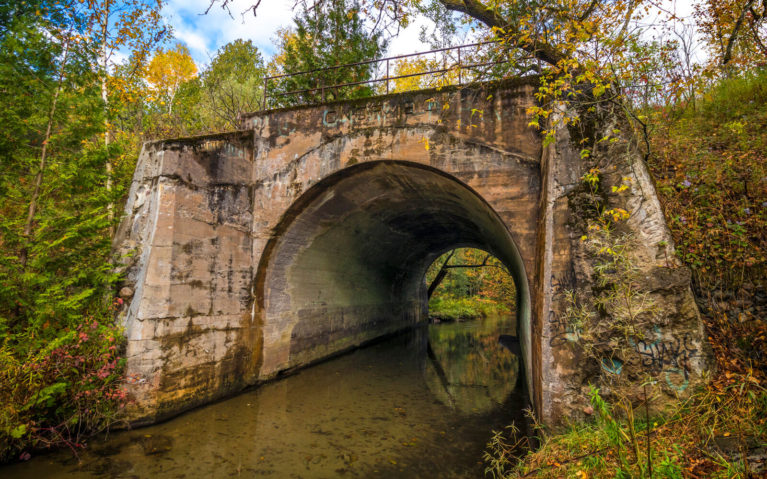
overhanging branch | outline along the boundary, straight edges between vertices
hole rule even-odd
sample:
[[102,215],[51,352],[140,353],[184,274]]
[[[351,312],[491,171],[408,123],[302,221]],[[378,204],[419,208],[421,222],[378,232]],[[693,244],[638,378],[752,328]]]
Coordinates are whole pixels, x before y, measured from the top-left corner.
[[518,39],[514,38],[520,35],[519,29],[501,15],[494,9],[476,0],[438,0],[449,10],[465,14],[483,23],[491,28],[495,27],[501,29],[509,39],[513,41],[515,47],[519,48],[529,53],[538,59],[552,65],[556,65],[564,58],[563,54],[550,45],[537,39],[533,42],[516,40]]

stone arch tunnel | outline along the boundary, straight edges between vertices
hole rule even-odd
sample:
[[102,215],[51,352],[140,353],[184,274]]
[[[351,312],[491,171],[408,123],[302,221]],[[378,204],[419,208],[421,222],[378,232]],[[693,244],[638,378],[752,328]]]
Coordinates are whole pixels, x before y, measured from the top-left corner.
[[[521,80],[472,88],[434,90],[256,113],[243,118],[240,132],[146,143],[139,159],[114,247],[124,273],[122,321],[127,339],[126,385],[133,399],[127,418],[138,424],[159,420],[425,320],[427,302],[423,275],[429,264],[443,252],[459,245],[484,249],[502,260],[513,274],[518,293],[518,318],[528,390],[534,408],[543,422],[553,424],[582,410],[585,383],[591,380],[565,318],[568,305],[566,291],[589,282],[590,260],[582,248],[578,211],[572,206],[587,168],[566,128],[557,130],[557,141],[546,146],[525,113],[534,103],[535,81]],[[637,344],[635,362],[651,360],[663,371],[679,371],[679,364],[657,359],[652,348],[685,333],[685,348],[702,351],[702,331],[689,288],[689,279],[676,264],[659,264],[659,258],[673,258],[673,245],[642,157],[625,142],[618,142],[629,161],[604,174],[606,184],[630,177],[630,188],[620,198],[632,212],[625,226],[637,239],[639,268],[647,275],[650,292],[667,306],[656,341]],[[705,366],[702,356],[687,351],[690,376],[696,381]]]
[[388,161],[375,161],[349,166],[314,185],[289,208],[262,256],[256,276],[256,300],[262,315],[264,336],[262,374],[270,374],[322,358],[351,344],[358,344],[387,332],[397,331],[422,321],[426,316],[426,287],[424,280],[426,269],[439,255],[454,247],[471,246],[490,252],[507,264],[519,291],[519,313],[524,338],[529,327],[529,293],[524,265],[514,242],[502,219],[475,191],[455,178],[433,168],[415,163]]

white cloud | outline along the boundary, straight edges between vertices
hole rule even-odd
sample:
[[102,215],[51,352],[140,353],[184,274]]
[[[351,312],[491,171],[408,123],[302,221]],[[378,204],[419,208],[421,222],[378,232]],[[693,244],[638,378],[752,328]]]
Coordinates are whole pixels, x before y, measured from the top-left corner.
[[[274,38],[278,29],[292,26],[294,0],[262,0],[255,17],[248,8],[254,4],[256,0],[235,0],[230,3],[229,12],[221,8],[219,3],[214,4],[208,13],[203,14],[210,5],[210,0],[169,0],[162,11],[168,24],[173,27],[176,39],[187,45],[194,60],[202,67],[209,62],[211,58],[220,47],[237,39],[252,40],[267,60],[275,54]],[[397,55],[429,50],[429,45],[421,42],[419,36],[421,27],[430,25],[430,21],[420,18],[405,29],[401,30],[398,36],[391,41],[386,55]]]
[[237,39],[251,40],[261,50],[265,57],[270,57],[274,52],[272,39],[278,29],[292,24],[292,0],[266,0],[259,6],[256,17],[246,9],[254,4],[254,0],[235,0],[229,3],[229,12],[222,9],[218,3],[213,6],[208,13],[203,14],[210,5],[210,0],[170,0],[163,9],[163,15],[168,23],[174,28],[176,38],[187,45],[195,61],[201,66],[208,63],[217,49],[230,42]]
[[208,39],[204,37],[199,33],[190,30],[185,27],[176,27],[174,31],[175,40],[179,41],[187,46],[196,62],[199,64],[206,63],[208,58],[212,53],[209,48],[208,43]]
[[428,44],[421,42],[419,37],[422,26],[428,28],[433,26],[433,22],[425,18],[419,17],[405,29],[400,30],[399,34],[391,40],[387,52],[387,56],[394,56],[427,51],[431,49]]

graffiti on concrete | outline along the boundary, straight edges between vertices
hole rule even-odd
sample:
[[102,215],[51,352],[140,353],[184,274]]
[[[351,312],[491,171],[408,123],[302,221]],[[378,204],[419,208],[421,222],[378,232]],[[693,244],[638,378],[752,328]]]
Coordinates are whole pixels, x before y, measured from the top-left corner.
[[652,341],[642,339],[630,340],[630,344],[640,356],[642,366],[655,374],[662,373],[669,387],[680,392],[687,388],[689,381],[689,372],[692,368],[690,362],[698,353],[698,349],[694,347],[694,339],[691,333],[687,332],[678,337],[664,338],[659,327],[655,325],[654,332],[656,339]]
[[616,375],[621,375],[623,367],[623,362],[618,359],[612,358],[605,358],[601,360],[602,369],[611,374]]
[[[552,347],[556,347],[568,344],[577,343],[581,337],[584,329],[579,325],[575,324],[569,319],[567,314],[558,313],[553,309],[548,312],[548,320],[551,330],[551,337],[548,344]],[[564,302],[562,297],[572,288],[575,282],[574,273],[570,270],[566,270],[560,278],[552,274],[550,281],[550,286],[552,297],[552,304],[561,304]]]
[[549,321],[551,325],[552,334],[549,343],[551,347],[557,347],[565,344],[578,342],[583,332],[582,327],[581,327],[570,322],[565,315],[557,315],[553,310],[549,312]]

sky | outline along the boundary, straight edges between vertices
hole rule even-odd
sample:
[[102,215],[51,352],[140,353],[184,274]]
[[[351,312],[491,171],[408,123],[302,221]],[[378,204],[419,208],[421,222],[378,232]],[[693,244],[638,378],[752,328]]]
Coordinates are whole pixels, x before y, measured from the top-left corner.
[[[251,11],[242,14],[250,6],[254,4],[255,0],[234,0],[231,4],[231,15],[217,5],[212,8],[207,15],[202,15],[210,4],[210,0],[168,0],[163,10],[163,16],[173,28],[176,39],[186,45],[198,66],[209,64],[216,51],[225,44],[237,39],[249,39],[258,47],[265,59],[269,59],[274,55],[276,48],[273,42],[278,29],[292,26],[294,0],[262,0],[255,19]],[[388,54],[395,55],[430,50],[429,46],[419,41],[420,28],[426,21],[421,19],[404,30],[390,43]]]
[[[210,0],[168,0],[162,12],[164,17],[173,28],[176,40],[184,43],[189,49],[192,56],[199,67],[207,65],[220,47],[236,39],[250,39],[257,46],[267,61],[274,55],[276,48],[273,42],[278,29],[292,26],[294,0],[262,0],[255,17],[250,11],[245,10],[257,0],[233,0],[230,7],[231,15],[224,10],[217,4],[212,7],[207,15],[203,14],[210,4]],[[419,38],[421,27],[428,24],[426,19],[419,19],[401,32],[390,44],[387,52],[389,56],[430,50],[429,45],[421,42]],[[670,9],[675,10],[680,17],[688,17],[691,13],[693,0],[660,0]]]

